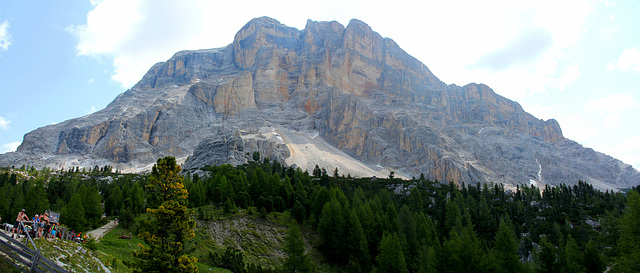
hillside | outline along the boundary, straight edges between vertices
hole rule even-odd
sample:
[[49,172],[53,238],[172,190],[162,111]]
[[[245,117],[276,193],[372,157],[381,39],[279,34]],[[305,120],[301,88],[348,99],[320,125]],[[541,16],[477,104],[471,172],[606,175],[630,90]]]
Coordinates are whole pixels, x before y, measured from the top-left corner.
[[[441,184],[422,178],[407,180],[396,178],[355,178],[336,172],[330,177],[326,169],[316,168],[312,174],[265,159],[234,167],[229,165],[208,167],[185,173],[182,185],[188,190],[188,205],[197,221],[194,238],[186,243],[189,254],[198,259],[201,272],[220,267],[237,272],[272,272],[292,266],[289,260],[296,256],[301,263],[320,272],[387,272],[398,269],[402,272],[461,272],[465,271],[548,272],[602,272],[609,266],[620,272],[633,272],[633,266],[639,264],[636,255],[640,201],[638,188],[626,189],[626,193],[601,191],[586,183],[539,188],[526,186],[506,191],[503,185],[469,185]],[[81,232],[104,225],[99,216],[104,212],[112,218],[119,217],[120,225],[96,243],[78,244],[57,240],[55,244],[42,239],[35,240],[49,258],[77,271],[130,272],[123,262],[134,260],[130,253],[143,241],[136,235],[149,217],[145,205],[151,202],[152,194],[146,186],[150,175],[113,173],[109,166],[91,170],[39,171],[32,168],[3,171],[0,175],[0,215],[5,219],[24,207],[29,213],[47,208],[62,212],[60,220],[63,225]],[[302,235],[295,241],[291,231],[301,226]],[[301,252],[292,252],[291,244],[298,246]],[[130,235],[132,239],[118,239],[122,235]],[[24,204],[25,196],[32,197]]]

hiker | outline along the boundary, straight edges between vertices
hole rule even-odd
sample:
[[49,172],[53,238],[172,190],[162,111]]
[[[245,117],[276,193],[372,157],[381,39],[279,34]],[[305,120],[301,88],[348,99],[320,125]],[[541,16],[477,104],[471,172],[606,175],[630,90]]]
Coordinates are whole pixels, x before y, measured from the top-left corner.
[[50,238],[55,239],[56,237],[55,238],[56,234],[56,226],[54,225],[53,224],[51,228],[50,226],[49,234]]
[[41,217],[39,226],[38,231],[37,237],[41,237],[43,236],[43,232],[44,230],[45,224],[49,224],[49,220],[48,213],[45,212]]
[[35,214],[34,218],[31,219],[32,223],[32,230],[36,231],[35,234],[34,238],[37,238],[38,231],[37,233],[39,227],[40,217],[38,214]]
[[15,222],[14,227],[12,230],[12,237],[13,239],[16,232],[18,233],[17,238],[21,237],[20,236],[21,231],[20,230],[20,223],[23,221],[29,221],[29,219],[25,212],[25,209],[22,209],[18,214],[18,215]]

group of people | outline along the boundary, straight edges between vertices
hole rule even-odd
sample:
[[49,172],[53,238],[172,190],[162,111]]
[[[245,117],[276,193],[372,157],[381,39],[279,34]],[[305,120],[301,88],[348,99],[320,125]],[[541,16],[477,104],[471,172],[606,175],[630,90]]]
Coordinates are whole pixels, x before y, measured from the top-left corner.
[[[13,239],[17,232],[17,238],[20,238],[21,231],[20,224],[22,221],[25,228],[26,229],[32,228],[30,229],[36,232],[32,235],[36,238],[44,237],[45,235],[49,238],[55,238],[56,226],[55,224],[52,225],[49,220],[49,214],[46,212],[40,215],[36,214],[30,221],[29,217],[25,214],[25,209],[22,209],[18,214],[12,230],[12,237]],[[46,231],[45,229],[46,225],[50,227]],[[23,222],[30,222],[30,226],[29,223]]]

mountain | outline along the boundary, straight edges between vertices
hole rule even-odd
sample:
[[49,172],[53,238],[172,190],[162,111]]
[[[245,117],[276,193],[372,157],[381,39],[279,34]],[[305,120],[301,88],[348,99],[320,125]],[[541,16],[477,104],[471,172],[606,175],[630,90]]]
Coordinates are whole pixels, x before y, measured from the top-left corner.
[[360,175],[387,175],[390,170],[403,177],[424,175],[428,178],[459,183],[503,183],[508,186],[520,184],[575,184],[581,179],[601,189],[624,188],[640,184],[640,173],[629,165],[565,138],[556,120],[541,120],[524,111],[518,103],[498,95],[488,86],[474,83],[462,86],[444,84],[422,63],[405,52],[392,40],[381,36],[360,20],[353,20],[345,27],[337,22],[317,22],[309,20],[303,30],[286,26],[271,18],[262,17],[251,20],[236,34],[233,43],[223,48],[181,51],[165,62],[155,64],[134,87],[121,94],[103,110],[89,115],[37,129],[27,134],[16,152],[0,155],[0,165],[22,165],[61,167],[111,165],[126,171],[146,170],[159,157],[171,155],[183,160],[185,169],[224,163],[243,164],[255,153],[311,170],[316,163],[330,171],[337,167],[342,174]]

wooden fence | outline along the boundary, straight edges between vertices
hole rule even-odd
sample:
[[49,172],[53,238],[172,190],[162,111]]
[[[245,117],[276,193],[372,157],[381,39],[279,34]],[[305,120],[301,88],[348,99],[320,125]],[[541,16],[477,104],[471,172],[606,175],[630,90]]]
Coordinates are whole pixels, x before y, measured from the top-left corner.
[[[0,232],[0,252],[2,252],[12,260],[14,261],[14,267],[19,270],[25,272],[54,272],[67,273],[68,271],[59,266],[54,262],[42,256],[30,237],[27,232],[27,244],[29,241],[33,245],[34,249],[28,247],[19,241],[14,239],[3,232]],[[23,227],[21,222],[21,227]]]

